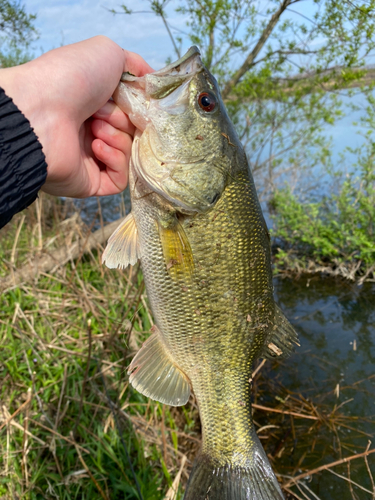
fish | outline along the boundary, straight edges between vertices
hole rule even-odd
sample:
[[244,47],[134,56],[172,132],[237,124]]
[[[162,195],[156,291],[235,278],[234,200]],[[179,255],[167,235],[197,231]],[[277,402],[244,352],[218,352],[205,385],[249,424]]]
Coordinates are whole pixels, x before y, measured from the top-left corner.
[[185,405],[193,391],[197,402],[202,428],[202,444],[188,481],[183,500],[283,500],[282,491],[255,430],[251,411],[252,366],[258,358],[280,359],[289,356],[298,342],[297,334],[274,300],[271,264],[270,236],[264,219],[246,154],[225,108],[216,79],[203,65],[199,49],[193,45],[182,58],[160,70],[140,77],[125,73],[112,98],[136,126],[130,162],[129,181],[132,210],[110,238],[102,258],[109,268],[125,268],[140,261],[147,293],[155,323],[150,336],[132,360],[128,370],[130,382],[135,389],[154,400],[173,406]]

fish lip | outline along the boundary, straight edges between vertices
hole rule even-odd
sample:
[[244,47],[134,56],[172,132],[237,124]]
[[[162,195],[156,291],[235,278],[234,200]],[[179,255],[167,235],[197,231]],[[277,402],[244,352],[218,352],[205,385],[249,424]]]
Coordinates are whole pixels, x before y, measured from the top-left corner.
[[201,61],[201,53],[198,47],[195,45],[190,47],[186,53],[180,58],[176,61],[153,73],[162,76],[170,73],[174,70],[180,73],[180,67],[188,62],[192,58],[198,56],[200,65],[200,66],[204,67]]
[[141,77],[137,77],[127,72],[123,73],[121,77],[120,82],[136,87],[142,91],[146,98],[158,99],[162,99],[179,87],[185,82],[192,79],[196,74],[201,72],[205,69],[200,56],[200,52],[197,46],[192,46],[183,56],[176,61],[155,72],[146,74]]
[[[164,76],[170,73],[174,70],[179,72],[180,66],[186,63],[193,57],[199,56],[200,66],[204,67],[200,58],[201,54],[200,49],[196,45],[192,45],[188,50],[183,56],[176,61],[168,65],[161,69],[151,73],[147,73],[153,75]],[[123,72],[120,81],[123,82],[130,82],[137,81],[142,77],[138,77],[128,72]]]

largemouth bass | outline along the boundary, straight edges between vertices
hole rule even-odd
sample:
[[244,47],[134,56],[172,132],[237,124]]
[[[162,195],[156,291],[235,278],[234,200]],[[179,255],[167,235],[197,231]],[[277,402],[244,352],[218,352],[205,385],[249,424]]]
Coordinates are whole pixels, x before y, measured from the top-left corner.
[[102,259],[110,268],[125,267],[140,259],[147,291],[156,325],[151,335],[133,359],[129,368],[130,382],[141,393],[163,403],[176,406],[185,404],[193,390],[198,404],[202,428],[202,449],[194,464],[184,496],[184,500],[282,500],[282,492],[254,429],[251,410],[251,378],[253,362],[259,357],[279,358],[288,356],[297,340],[295,332],[274,301],[270,256],[270,240],[244,150],[224,107],[216,80],[203,65],[197,47],[192,47],[181,59],[154,73],[138,78],[126,73],[113,98],[138,129],[133,143],[129,177],[132,211],[111,237]]

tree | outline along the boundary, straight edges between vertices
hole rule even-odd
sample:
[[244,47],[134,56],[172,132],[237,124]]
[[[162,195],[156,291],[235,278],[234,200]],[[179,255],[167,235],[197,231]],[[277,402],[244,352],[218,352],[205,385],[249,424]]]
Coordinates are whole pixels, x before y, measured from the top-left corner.
[[[178,0],[173,4],[168,0],[147,0],[151,8],[147,11],[161,18],[169,33],[174,51],[178,57],[189,42],[200,46],[205,64],[218,79],[228,109],[247,151],[261,194],[270,195],[282,178],[297,183],[301,173],[312,170],[315,165],[329,163],[330,155],[329,143],[321,129],[343,115],[343,98],[358,92],[371,92],[375,77],[375,70],[368,65],[375,48],[375,0],[272,0],[268,2],[253,0]],[[167,5],[176,5],[176,12],[186,17],[187,33],[177,33],[167,19]],[[132,15],[139,13],[123,4],[122,13]]]
[[0,67],[7,67],[23,63],[30,59],[29,51],[30,43],[37,38],[37,32],[34,26],[34,21],[36,17],[34,14],[27,14],[24,7],[19,0],[0,0]]

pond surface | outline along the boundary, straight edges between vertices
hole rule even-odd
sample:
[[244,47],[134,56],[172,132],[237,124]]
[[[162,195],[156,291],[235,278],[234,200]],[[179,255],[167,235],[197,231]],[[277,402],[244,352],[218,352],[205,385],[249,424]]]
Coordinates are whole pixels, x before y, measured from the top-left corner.
[[[329,415],[336,406],[334,421],[325,425],[309,427],[305,425],[305,436],[292,431],[295,436],[293,448],[289,448],[289,452],[281,456],[283,471],[286,475],[331,462],[365,451],[368,441],[372,441],[371,448],[375,448],[375,284],[367,283],[360,287],[344,281],[328,279],[317,276],[309,276],[296,280],[279,278],[275,280],[275,290],[278,303],[299,334],[301,347],[277,369],[277,381],[289,390],[312,401],[323,415]],[[325,471],[314,476],[301,487],[306,496],[294,488],[301,498],[328,500],[349,499],[372,500],[375,496],[354,486],[352,495],[349,482]],[[350,462],[350,478],[372,492],[373,488],[364,459],[357,459]],[[368,457],[369,468],[375,478],[375,453]],[[348,467],[347,464],[332,469],[338,473],[348,477]],[[300,425],[302,419],[294,419],[296,425]],[[313,496],[307,489],[311,489],[318,497]]]

